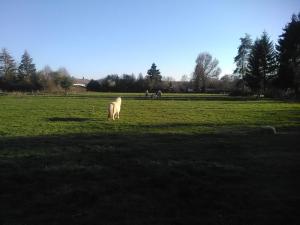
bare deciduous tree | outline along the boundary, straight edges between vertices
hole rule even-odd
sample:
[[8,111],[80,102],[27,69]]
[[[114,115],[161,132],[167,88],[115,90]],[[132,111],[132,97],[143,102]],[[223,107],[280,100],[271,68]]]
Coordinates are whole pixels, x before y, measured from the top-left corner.
[[195,87],[196,91],[198,91],[205,92],[206,90],[206,86],[207,80],[208,78],[217,77],[221,73],[221,69],[218,67],[218,63],[219,63],[217,59],[213,59],[211,55],[209,53],[205,52],[199,54],[196,60],[196,64],[193,76],[193,80]]

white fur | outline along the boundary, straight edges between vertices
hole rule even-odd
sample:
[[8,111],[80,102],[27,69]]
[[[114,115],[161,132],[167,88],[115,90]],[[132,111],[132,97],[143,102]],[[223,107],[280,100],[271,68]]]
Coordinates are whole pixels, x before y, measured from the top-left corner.
[[272,126],[266,125],[268,126],[261,126],[260,131],[262,134],[277,134],[276,128]]
[[121,108],[121,101],[122,103],[121,97],[117,97],[115,101],[110,103],[108,107],[108,119],[116,120],[114,119],[117,118],[119,119],[119,116]]

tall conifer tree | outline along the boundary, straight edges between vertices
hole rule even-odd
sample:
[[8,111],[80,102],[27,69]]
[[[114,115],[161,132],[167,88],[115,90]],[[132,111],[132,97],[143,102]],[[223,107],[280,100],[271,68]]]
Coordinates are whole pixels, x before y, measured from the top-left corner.
[[238,53],[236,57],[234,58],[234,62],[235,62],[237,67],[236,68],[234,71],[235,75],[236,73],[240,79],[243,79],[245,77],[247,69],[248,61],[250,53],[252,46],[252,42],[251,38],[249,34],[245,34],[245,36],[244,38],[240,38],[241,43],[239,47],[238,48]]
[[276,72],[277,65],[276,60],[276,53],[272,42],[268,36],[266,32],[263,32],[261,38],[256,40],[251,50],[249,57],[246,76],[245,79],[249,87],[253,90],[259,92],[257,93],[265,92],[268,84],[271,79],[275,76]]
[[298,16],[294,15],[292,17],[291,22],[287,24],[283,30],[284,32],[280,37],[278,41],[278,45],[276,46],[278,53],[279,57],[279,70],[277,82],[278,86],[285,88],[294,88],[296,93],[299,94],[300,82],[300,12]]
[[36,68],[34,63],[33,65],[33,60],[30,56],[28,52],[25,50],[24,54],[22,56],[21,62],[18,68],[18,75],[21,80],[30,80],[34,77],[36,73]]
[[3,48],[0,54],[0,75],[3,79],[8,80],[15,80],[16,74],[16,64],[14,59],[13,58],[5,48]]

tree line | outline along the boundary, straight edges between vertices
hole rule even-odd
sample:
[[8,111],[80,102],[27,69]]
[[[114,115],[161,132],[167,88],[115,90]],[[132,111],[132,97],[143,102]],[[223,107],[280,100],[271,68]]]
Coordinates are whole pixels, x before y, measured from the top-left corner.
[[91,80],[87,86],[87,90],[92,91],[107,91],[128,92],[143,92],[146,90],[152,91],[156,91],[161,90],[167,92],[175,91],[173,83],[173,79],[170,77],[163,78],[160,71],[157,67],[155,63],[153,63],[148,71],[145,77],[140,73],[137,78],[134,74],[124,74],[120,76],[117,74],[108,75],[104,78],[99,80]]
[[52,69],[48,66],[41,70],[37,71],[33,60],[27,51],[25,50],[18,66],[14,58],[10,54],[7,49],[3,48],[0,53],[0,90],[5,91],[58,91],[62,90],[66,91],[70,88],[73,83],[73,79],[65,68],[61,68],[56,71],[52,71]]
[[[92,91],[109,91],[132,92],[156,91],[161,90],[165,92],[185,92],[189,91],[200,92],[228,92],[234,95],[246,95],[251,94],[275,96],[281,96],[287,94],[299,96],[300,78],[300,13],[297,15],[292,15],[291,21],[285,26],[277,44],[273,43],[266,31],[253,41],[250,35],[246,34],[240,40],[240,44],[238,48],[238,52],[234,60],[236,67],[233,74],[223,76],[220,80],[218,77],[221,72],[218,60],[214,58],[207,52],[200,53],[196,59],[194,71],[190,76],[183,75],[181,81],[176,81],[171,77],[163,77],[160,71],[154,62],[147,72],[146,76],[139,74],[137,77],[133,74],[124,74],[120,76],[116,74],[107,75],[104,79],[92,80],[87,84],[87,90]],[[26,50],[25,51],[18,66],[13,58],[5,48],[0,53],[0,89],[8,91],[32,91],[39,90],[48,91],[67,90],[72,84],[73,80],[65,68],[61,68],[56,71],[52,71],[48,65],[38,73],[32,59]]]
[[157,90],[183,92],[189,91],[200,92],[214,91],[215,92],[228,92],[233,95],[250,95],[255,94],[259,96],[264,95],[272,97],[282,96],[288,93],[299,96],[300,76],[300,12],[297,16],[293,15],[290,22],[286,25],[276,45],[271,41],[269,36],[265,30],[254,42],[248,33],[240,39],[241,42],[238,48],[238,53],[234,60],[236,67],[232,75],[226,75],[219,79],[218,78],[222,70],[218,67],[219,61],[207,52],[200,53],[196,59],[194,71],[191,76],[184,76],[180,82],[176,82],[172,79],[162,80],[160,73],[155,64],[149,69],[144,79],[141,74],[137,79],[132,75],[124,75],[120,77],[117,75],[110,75],[103,79],[96,81],[91,81],[88,87],[89,90],[104,91],[136,91]]
[[238,79],[237,86],[241,93],[246,93],[247,89],[256,94],[259,95],[281,96],[286,93],[299,96],[300,78],[300,13],[297,15],[293,15],[290,22],[285,27],[282,34],[279,37],[278,43],[275,46],[266,32],[263,32],[262,35],[253,42],[249,34],[245,34],[244,38],[240,38],[241,43],[238,49],[238,53],[234,60],[237,66],[234,72]]

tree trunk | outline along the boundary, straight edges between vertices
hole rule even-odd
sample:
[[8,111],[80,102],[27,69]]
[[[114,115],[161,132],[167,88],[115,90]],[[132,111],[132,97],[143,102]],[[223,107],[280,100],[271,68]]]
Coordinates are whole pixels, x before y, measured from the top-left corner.
[[201,92],[204,93],[206,92],[206,79],[204,78],[203,77],[202,82]]

